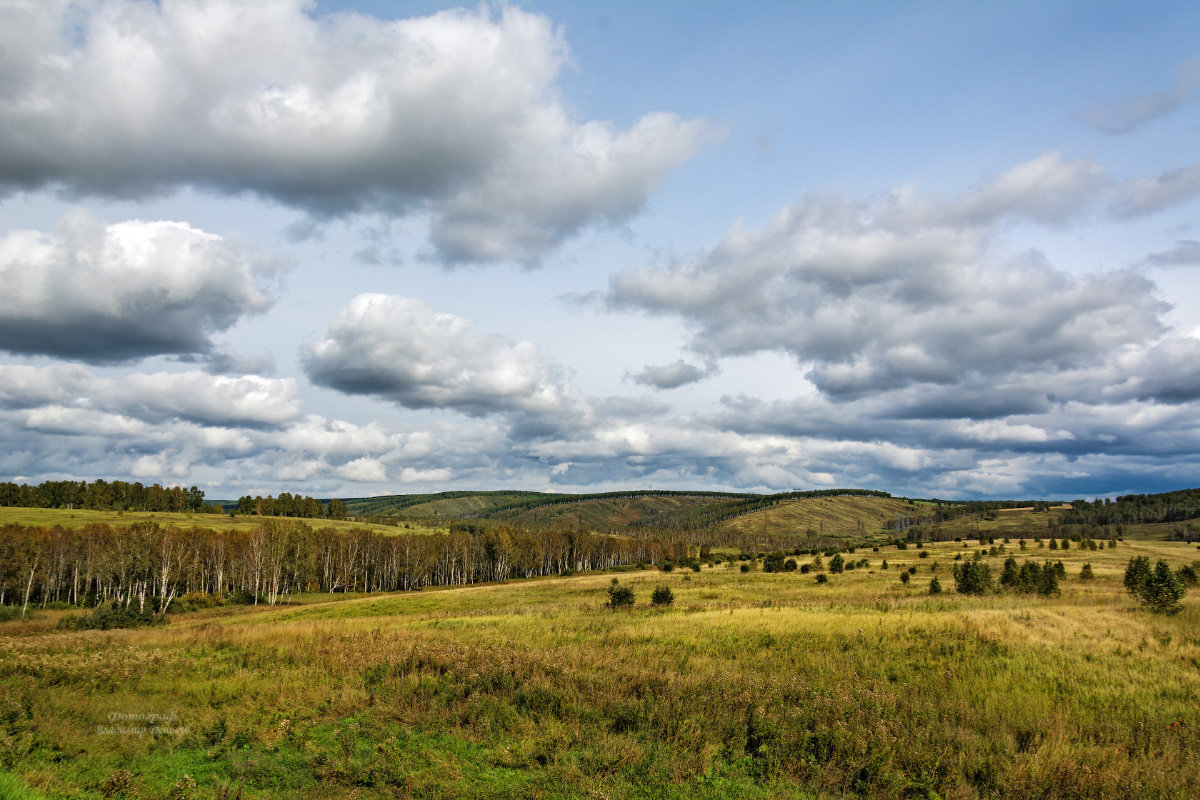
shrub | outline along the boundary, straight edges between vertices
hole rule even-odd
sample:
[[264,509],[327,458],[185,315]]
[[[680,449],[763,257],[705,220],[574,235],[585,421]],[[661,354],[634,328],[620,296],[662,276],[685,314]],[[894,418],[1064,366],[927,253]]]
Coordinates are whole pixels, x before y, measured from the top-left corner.
[[1200,581],[1200,575],[1198,575],[1196,568],[1192,565],[1186,565],[1178,570],[1178,576],[1180,581],[1187,587],[1195,587]]
[[843,572],[845,567],[845,563],[843,558],[839,552],[833,556],[829,564],[829,571],[834,574],[838,574]]
[[929,556],[929,552],[924,550],[921,550],[923,551],[918,554],[919,558],[928,558]]
[[816,584],[824,584],[828,582],[828,576],[823,573],[816,574]]
[[941,594],[943,590],[942,589],[939,579],[935,577],[931,579],[929,586],[929,594],[933,595],[936,594]]
[[667,560],[661,563],[659,567],[660,570],[665,573],[670,573],[674,570],[676,565],[673,561]]
[[886,559],[883,559],[881,565],[881,569],[884,570],[890,569],[888,563]]
[[65,616],[59,620],[57,628],[67,630],[106,630],[142,627],[163,624],[167,621],[166,617],[160,617],[150,610],[140,611],[134,608],[123,608],[110,607],[94,609],[91,613]]
[[955,566],[954,571],[955,589],[962,594],[983,594],[991,590],[993,581],[990,566],[974,561]]
[[1130,559],[1127,565],[1123,580],[1126,590],[1135,596],[1139,594],[1142,586],[1149,580],[1152,574],[1148,557],[1144,556],[1137,556]]
[[1081,580],[1094,580],[1095,578],[1094,572],[1092,566],[1089,561],[1082,567],[1079,576]]
[[907,585],[911,579],[911,575],[907,571],[903,571],[900,575],[900,580],[903,584]]
[[803,574],[807,574],[811,571],[812,567],[811,563],[806,563],[800,566],[799,571]]
[[617,578],[613,578],[611,584],[607,590],[609,597],[609,602],[605,605],[615,611],[619,608],[628,607],[633,607],[635,600],[632,589],[628,587],[620,585]]
[[740,564],[740,572],[745,573],[749,573],[751,569],[749,564],[745,563]]
[[672,591],[668,586],[660,585],[653,590],[651,597],[651,604],[657,606],[668,606],[673,604],[674,600],[674,596]]
[[1186,595],[1186,590],[1176,573],[1172,571],[1165,560],[1159,560],[1153,569],[1131,592],[1153,612],[1172,615],[1183,609],[1179,601]]
[[797,561],[793,558],[788,558],[784,563],[783,569],[787,572],[792,572],[798,570],[798,565]]

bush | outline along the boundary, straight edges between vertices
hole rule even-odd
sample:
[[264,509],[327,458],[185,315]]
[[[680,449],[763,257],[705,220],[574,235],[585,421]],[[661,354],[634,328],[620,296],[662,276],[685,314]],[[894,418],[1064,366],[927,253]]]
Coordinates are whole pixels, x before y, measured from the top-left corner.
[[[0,622],[5,622],[22,617],[22,607],[15,605],[9,606],[0,606]],[[29,612],[26,617],[32,617],[32,612]]]
[[1198,575],[1196,568],[1192,565],[1186,565],[1178,571],[1179,580],[1187,587],[1195,587],[1200,581],[1200,575]]
[[160,617],[149,609],[142,611],[132,608],[107,607],[94,609],[91,613],[65,616],[59,620],[57,627],[64,630],[103,630],[133,628],[164,624],[168,621],[166,617]]
[[1131,560],[1126,572],[1126,588],[1153,612],[1172,615],[1183,609],[1179,601],[1186,595],[1186,589],[1176,574],[1164,560],[1159,560],[1153,569],[1149,570],[1148,561],[1145,557],[1138,557]]
[[933,595],[936,594],[941,594],[943,590],[942,589],[939,579],[935,577],[930,581],[929,588],[929,594]]
[[816,574],[816,584],[824,584],[828,582],[828,576],[822,573]]
[[974,561],[969,561],[955,566],[953,573],[956,591],[962,594],[984,594],[992,589],[993,581],[990,567],[980,562]]
[[838,574],[843,572],[845,567],[845,563],[843,558],[839,552],[833,556],[829,563],[829,571],[834,574]]
[[625,607],[633,607],[635,600],[632,589],[628,587],[620,585],[617,578],[613,578],[611,584],[607,590],[609,596],[609,600],[606,606],[614,610]]
[[1094,572],[1092,566],[1089,561],[1082,567],[1079,576],[1081,580],[1094,580],[1095,578]]
[[674,600],[674,596],[672,591],[668,586],[660,585],[653,590],[651,597],[651,604],[657,606],[669,606],[673,604]]
[[740,572],[747,573],[751,571],[750,565],[746,563],[742,563],[740,566]]
[[676,565],[673,561],[667,560],[662,562],[659,566],[660,570],[665,573],[670,573],[674,570]]
[[903,584],[907,585],[911,580],[911,576],[906,570],[900,574],[900,580]]

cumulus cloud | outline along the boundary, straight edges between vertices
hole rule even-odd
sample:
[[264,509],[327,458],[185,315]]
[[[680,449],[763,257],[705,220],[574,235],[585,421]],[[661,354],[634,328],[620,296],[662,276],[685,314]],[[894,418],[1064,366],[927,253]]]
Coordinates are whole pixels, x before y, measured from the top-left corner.
[[1036,189],[1039,180],[1077,199],[1090,171],[1039,159],[952,200],[906,192],[890,194],[876,204],[829,197],[807,197],[778,213],[761,231],[735,225],[714,248],[698,257],[678,263],[621,272],[610,278],[609,307],[680,316],[695,328],[690,347],[712,358],[766,351],[785,352],[807,368],[814,385],[831,396],[851,397],[896,389],[915,383],[953,385],[967,376],[1068,369],[1099,362],[1120,348],[1145,344],[1166,331],[1160,316],[1168,307],[1155,296],[1153,283],[1127,270],[1076,277],[1053,268],[1035,253],[1000,258],[996,244],[996,226],[1010,218],[1056,218],[1067,204],[1045,201]]
[[80,212],[65,216],[52,233],[18,229],[0,237],[0,283],[6,288],[0,295],[0,349],[22,354],[39,354],[98,363],[112,363],[161,354],[203,355],[214,351],[213,334],[229,329],[245,316],[265,311],[274,301],[264,284],[278,265],[218,237],[180,222],[138,220],[105,225]]
[[1134,131],[1146,123],[1171,113],[1192,100],[1200,90],[1200,58],[1194,58],[1178,66],[1174,83],[1169,89],[1147,93],[1095,106],[1083,113],[1082,118],[1093,127],[1110,134],[1126,134]]
[[532,343],[514,343],[501,337],[476,334],[466,319],[434,311],[422,301],[393,295],[365,294],[356,297],[330,325],[325,337],[305,347],[302,356],[305,372],[314,383],[346,393],[382,397],[408,408],[448,408],[472,415],[506,412],[553,414],[569,409],[577,400],[573,391],[561,382],[558,368],[543,361]]
[[119,378],[102,378],[81,367],[0,365],[0,408],[42,410],[52,408],[59,417],[83,419],[90,414],[114,415],[142,423],[158,423],[173,420],[208,426],[252,427],[278,427],[298,419],[303,410],[294,379],[274,379],[251,375],[236,377],[218,376],[196,371],[177,373],[135,373]]
[[703,368],[686,362],[681,359],[671,364],[657,366],[649,364],[637,373],[629,376],[635,383],[658,389],[672,389],[700,381],[712,374],[715,369],[715,364]]
[[305,0],[244,3],[233,0],[179,0],[169,3],[104,0],[84,5],[59,1],[9,4],[0,9],[0,186],[12,190],[57,187],[67,193],[135,197],[188,185],[224,193],[255,193],[319,216],[378,211],[430,213],[434,255],[445,261],[534,260],[584,226],[622,221],[637,213],[664,177],[719,134],[713,125],[660,112],[650,113],[623,131],[604,122],[574,120],[559,96],[557,77],[570,56],[565,39],[546,17],[513,8],[444,11],[425,17],[388,22],[357,14],[314,15]]

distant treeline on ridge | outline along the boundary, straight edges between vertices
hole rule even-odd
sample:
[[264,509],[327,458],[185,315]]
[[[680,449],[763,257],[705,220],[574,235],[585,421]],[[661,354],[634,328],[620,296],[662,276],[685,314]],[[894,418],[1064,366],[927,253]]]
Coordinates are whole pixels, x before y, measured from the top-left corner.
[[136,511],[187,512],[200,511],[204,506],[204,492],[195,486],[185,489],[181,487],[165,487],[156,483],[146,487],[141,482],[129,483],[121,480],[67,481],[47,481],[35,486],[0,481],[0,506],[43,508]]

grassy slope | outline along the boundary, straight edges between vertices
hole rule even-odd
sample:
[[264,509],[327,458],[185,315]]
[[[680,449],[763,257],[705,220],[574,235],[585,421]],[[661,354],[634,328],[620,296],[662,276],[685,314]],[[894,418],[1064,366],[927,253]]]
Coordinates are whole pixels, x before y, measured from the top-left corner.
[[[1139,610],[1121,589],[1122,566],[1133,553],[1190,562],[1200,551],[1180,544],[1137,542],[1098,552],[1029,549],[1029,556],[1062,558],[1070,575],[1059,598],[956,596],[948,570],[963,546],[951,542],[925,548],[865,554],[873,564],[817,585],[811,575],[744,573],[724,567],[699,573],[626,573],[620,579],[635,588],[639,607],[617,615],[600,608],[610,576],[598,575],[329,601],[275,609],[222,609],[179,618],[162,630],[56,634],[51,611],[35,622],[0,624],[0,755],[14,773],[49,797],[100,797],[98,786],[120,768],[136,776],[130,797],[163,797],[186,772],[208,798],[229,787],[246,798],[507,797],[533,798],[920,797],[935,789],[945,800],[984,797],[1098,798],[1128,795],[1186,798],[1200,794],[1200,600],[1195,589],[1180,616],[1164,619]],[[175,714],[174,729],[161,736],[113,735],[96,730],[115,712]],[[665,612],[646,607],[651,588],[664,582],[676,592],[676,605]],[[934,563],[948,593],[932,598],[925,591]],[[910,586],[898,582],[899,567],[919,567]],[[1099,578],[1087,584],[1076,577],[1087,560]]]
[[[57,526],[67,529],[79,528],[89,524],[105,524],[115,527],[123,527],[139,522],[153,521],[163,526],[187,528],[196,527],[222,531],[235,530],[251,530],[263,521],[264,517],[248,516],[232,517],[220,514],[195,514],[156,512],[124,512],[76,509],[72,510],[10,507],[0,507],[0,524],[17,524],[50,528]],[[391,535],[399,533],[429,533],[435,530],[411,523],[408,528],[334,520],[312,519],[301,521],[315,528],[331,527],[340,530],[368,528],[376,532]],[[292,518],[274,518],[283,520]]]
[[399,495],[370,498],[357,498],[346,502],[352,514],[362,515],[413,517],[428,517],[433,516],[460,517],[484,512],[525,499],[539,497],[540,493],[521,491],[496,491],[492,492],[450,492],[420,495]]
[[510,519],[516,524],[540,524],[553,523],[567,527],[602,530],[623,527],[653,520],[668,521],[673,513],[726,505],[736,501],[719,497],[670,495],[586,500],[577,502],[540,506],[503,518]]
[[899,514],[920,515],[929,513],[927,508],[913,504],[909,500],[864,496],[839,496],[827,498],[806,498],[786,501],[762,510],[720,523],[717,530],[749,536],[792,534],[798,539],[804,538],[809,530],[815,531],[818,536],[837,537],[855,537],[879,532],[883,523],[895,519]]

